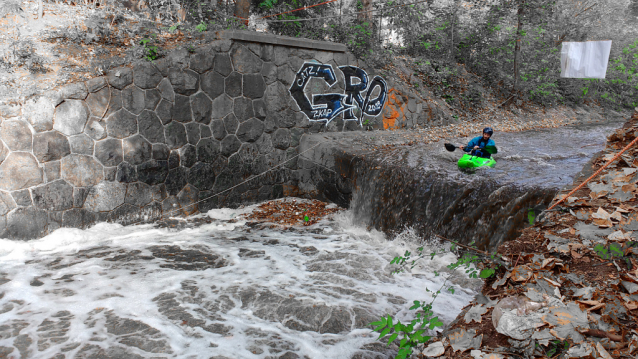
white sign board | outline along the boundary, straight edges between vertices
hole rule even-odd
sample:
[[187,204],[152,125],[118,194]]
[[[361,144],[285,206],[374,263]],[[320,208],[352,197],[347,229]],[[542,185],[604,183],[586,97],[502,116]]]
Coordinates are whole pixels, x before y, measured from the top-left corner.
[[569,42],[563,42],[561,52],[561,77],[572,78],[592,78],[605,79],[612,41],[608,40],[605,41]]

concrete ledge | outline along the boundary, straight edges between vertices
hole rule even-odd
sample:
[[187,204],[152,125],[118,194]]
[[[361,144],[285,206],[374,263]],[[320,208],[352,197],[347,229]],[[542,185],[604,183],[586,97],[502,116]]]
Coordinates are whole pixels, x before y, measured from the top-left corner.
[[260,33],[242,30],[229,30],[220,32],[218,35],[220,39],[238,40],[250,42],[264,43],[282,46],[304,48],[335,52],[346,52],[347,48],[345,45],[331,42],[297,38]]

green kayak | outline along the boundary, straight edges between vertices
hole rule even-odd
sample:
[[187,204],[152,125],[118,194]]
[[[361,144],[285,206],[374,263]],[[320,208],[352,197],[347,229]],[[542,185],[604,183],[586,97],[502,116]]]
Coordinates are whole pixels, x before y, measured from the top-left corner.
[[484,158],[470,155],[471,154],[464,154],[458,161],[458,168],[476,168],[485,166],[494,167],[496,161],[492,157],[488,158]]

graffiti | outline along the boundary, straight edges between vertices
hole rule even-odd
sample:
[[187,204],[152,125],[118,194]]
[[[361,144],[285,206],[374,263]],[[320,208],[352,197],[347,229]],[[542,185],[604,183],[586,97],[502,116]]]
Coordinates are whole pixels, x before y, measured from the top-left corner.
[[[366,72],[358,67],[350,66],[343,66],[339,67],[344,76],[345,82],[345,93],[313,94],[310,100],[305,93],[305,88],[312,78],[320,78],[331,87],[337,83],[337,78],[332,65],[315,63],[304,63],[297,73],[289,90],[291,95],[301,110],[312,121],[326,121],[326,125],[342,113],[345,121],[358,121],[361,127],[363,123],[364,114],[373,117],[380,114],[387,99],[387,84],[381,76],[375,76],[370,82]],[[375,97],[371,98],[375,93]]]

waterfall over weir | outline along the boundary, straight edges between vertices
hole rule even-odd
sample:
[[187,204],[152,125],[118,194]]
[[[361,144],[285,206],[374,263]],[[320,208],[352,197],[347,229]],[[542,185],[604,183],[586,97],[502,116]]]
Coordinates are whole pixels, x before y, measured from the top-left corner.
[[[421,144],[407,141],[398,133],[339,134],[316,135],[306,141],[308,147],[323,141],[312,158],[305,161],[304,166],[320,163],[326,167],[315,168],[316,188],[320,195],[343,205],[349,205],[358,222],[390,234],[411,228],[424,237],[436,234],[467,244],[473,242],[480,248],[493,250],[503,242],[515,238],[520,230],[529,225],[528,212],[533,211],[536,215],[546,208],[560,188],[570,184],[596,152],[604,148],[605,138],[621,123],[609,123],[597,125],[584,125],[515,133],[496,133],[494,137],[499,151],[495,168],[483,168],[470,172],[461,172],[455,163],[463,152],[459,149],[452,153],[445,151],[442,141],[430,144]],[[459,145],[466,144],[470,138],[449,139]],[[333,168],[337,173],[328,173],[327,168]],[[384,144],[397,144],[385,148]]]

